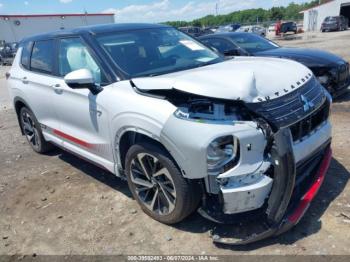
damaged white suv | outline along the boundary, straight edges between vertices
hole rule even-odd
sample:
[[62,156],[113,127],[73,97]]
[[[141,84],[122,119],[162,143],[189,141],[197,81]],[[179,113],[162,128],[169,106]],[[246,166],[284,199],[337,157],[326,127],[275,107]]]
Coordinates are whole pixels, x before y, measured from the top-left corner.
[[331,100],[326,90],[318,83],[310,70],[301,64],[288,60],[268,58],[238,57],[226,60],[197,41],[173,28],[163,25],[139,24],[116,24],[112,25],[88,27],[36,36],[22,41],[13,65],[7,76],[11,94],[22,132],[36,152],[44,153],[54,144],[74,153],[106,169],[120,177],[125,177],[134,197],[147,214],[157,220],[169,224],[179,222],[197,209],[205,217],[217,222],[238,219],[238,215],[254,217],[259,213],[259,221],[265,229],[238,240],[215,235],[214,241],[235,244],[247,243],[281,233],[298,222],[321,185],[331,158],[331,126],[328,119]]

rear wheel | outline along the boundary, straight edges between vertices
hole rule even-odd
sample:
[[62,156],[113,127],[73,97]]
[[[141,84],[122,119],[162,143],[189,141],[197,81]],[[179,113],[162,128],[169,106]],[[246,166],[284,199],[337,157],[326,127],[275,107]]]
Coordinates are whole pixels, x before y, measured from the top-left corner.
[[161,148],[150,143],[134,145],[130,148],[126,156],[126,173],[129,187],[134,197],[141,207],[144,212],[156,220],[166,224],[173,224],[179,222],[192,213],[198,206],[201,196],[199,186],[196,182],[184,178],[176,165],[167,152]]
[[53,145],[47,142],[44,138],[41,130],[40,125],[34,115],[28,108],[24,107],[22,107],[20,111],[20,122],[24,135],[25,135],[28,142],[34,151],[38,153],[43,153],[47,152],[53,148]]

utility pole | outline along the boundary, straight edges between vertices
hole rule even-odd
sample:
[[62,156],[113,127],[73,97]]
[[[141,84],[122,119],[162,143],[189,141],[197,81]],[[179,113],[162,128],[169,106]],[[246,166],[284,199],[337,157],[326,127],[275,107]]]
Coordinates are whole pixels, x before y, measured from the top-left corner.
[[218,14],[218,1],[215,6],[215,11],[217,17]]

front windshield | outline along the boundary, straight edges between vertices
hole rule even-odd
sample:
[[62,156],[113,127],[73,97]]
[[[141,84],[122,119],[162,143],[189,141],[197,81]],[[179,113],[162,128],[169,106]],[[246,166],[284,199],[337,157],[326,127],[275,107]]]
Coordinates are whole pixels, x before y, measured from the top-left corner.
[[181,32],[173,28],[157,28],[155,29],[146,29],[130,31],[104,34],[97,37],[97,41],[110,56],[113,60],[125,73],[131,77],[150,76],[158,75],[202,66],[223,61],[223,59],[214,52],[192,38]]
[[336,17],[326,17],[325,22],[333,22],[337,21]]
[[257,52],[270,50],[273,49],[279,48],[279,46],[273,42],[268,40],[268,39],[261,37],[255,34],[247,33],[245,34],[234,34],[230,35],[230,38],[240,47],[248,52],[248,53],[253,54]]

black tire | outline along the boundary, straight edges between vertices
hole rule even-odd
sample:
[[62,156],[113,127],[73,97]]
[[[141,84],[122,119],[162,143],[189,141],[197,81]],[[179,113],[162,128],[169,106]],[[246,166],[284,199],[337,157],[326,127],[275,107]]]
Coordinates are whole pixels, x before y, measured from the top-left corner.
[[[40,125],[32,111],[30,110],[26,107],[22,107],[19,114],[19,118],[21,126],[21,127],[28,142],[34,151],[41,154],[45,153],[53,149],[55,147],[50,143],[48,142],[44,139]],[[31,125],[32,130],[30,130],[30,126],[28,125]]]
[[[197,181],[186,179],[183,177],[179,169],[169,154],[163,149],[158,146],[151,143],[144,143],[131,146],[127,153],[125,162],[127,181],[133,196],[146,214],[158,221],[165,224],[173,224],[181,221],[195,211],[201,199],[201,193],[200,186]],[[146,157],[154,157],[158,162],[158,167],[165,168],[170,172],[166,173],[171,176],[172,181],[167,181],[167,183],[174,182],[171,186],[175,191],[175,198],[172,211],[164,214],[160,214],[146,206],[146,202],[145,200],[150,193],[151,199],[156,198],[154,193],[152,198],[151,190],[156,191],[158,186],[153,184],[153,189],[146,189],[144,195],[148,194],[145,199],[141,199],[140,193],[138,185],[133,182],[131,175],[135,180],[135,174],[140,174],[140,172],[135,172],[135,162],[140,161],[138,157],[141,154],[146,154]],[[151,183],[156,183],[153,181],[156,168],[151,169],[155,171],[152,175]],[[159,190],[163,195],[163,200],[166,192],[162,191],[160,186],[158,185]],[[163,210],[169,211],[169,209],[163,206]],[[158,209],[160,209],[159,198],[158,199]],[[133,167],[133,173],[131,173],[132,165]],[[145,163],[144,158],[141,160]],[[156,201],[150,201],[154,203]]]

